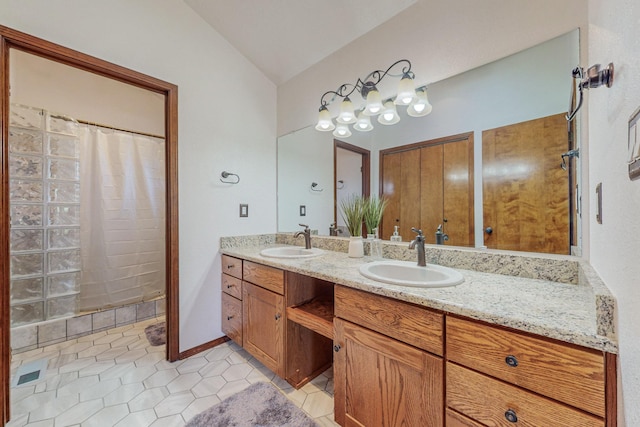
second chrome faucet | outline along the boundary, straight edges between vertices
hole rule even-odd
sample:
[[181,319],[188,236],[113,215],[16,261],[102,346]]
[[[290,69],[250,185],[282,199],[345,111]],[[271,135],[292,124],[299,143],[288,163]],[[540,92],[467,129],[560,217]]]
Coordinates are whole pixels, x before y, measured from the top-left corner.
[[299,231],[294,234],[295,239],[296,238],[302,235],[304,235],[305,241],[305,249],[311,249],[311,230],[310,230],[308,225],[302,224],[298,224],[302,227],[304,227],[304,231]]
[[409,245],[409,249],[417,249],[417,256],[418,266],[426,267],[425,250],[425,239],[422,230],[413,227],[410,229],[418,235],[411,241]]

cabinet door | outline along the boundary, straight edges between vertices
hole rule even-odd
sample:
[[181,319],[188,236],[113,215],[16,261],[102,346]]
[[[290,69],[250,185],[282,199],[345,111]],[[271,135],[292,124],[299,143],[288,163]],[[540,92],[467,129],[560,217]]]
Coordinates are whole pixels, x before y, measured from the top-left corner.
[[242,333],[243,335],[242,308],[242,301],[224,292],[222,294],[222,330],[228,337],[239,345],[243,347],[243,340]]
[[393,232],[394,226],[399,225],[399,234],[406,240],[411,240],[413,235],[411,227],[421,227],[420,222],[420,160],[419,151],[413,150],[396,153],[384,154],[382,158],[382,170],[381,177],[382,195],[390,200],[382,220],[382,238],[388,240]]
[[266,366],[280,377],[284,377],[284,300],[283,296],[243,281],[243,342],[244,348]]
[[335,330],[334,379],[335,420],[343,426],[396,426],[437,427],[443,425],[443,362],[441,358],[343,320],[336,317],[334,322]]

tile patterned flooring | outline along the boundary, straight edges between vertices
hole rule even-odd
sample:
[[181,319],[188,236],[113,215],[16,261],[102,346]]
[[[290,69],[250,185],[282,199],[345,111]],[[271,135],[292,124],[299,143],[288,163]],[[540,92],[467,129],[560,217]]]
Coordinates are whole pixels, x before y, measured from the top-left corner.
[[235,343],[229,342],[186,359],[171,363],[165,361],[165,346],[151,347],[144,334],[144,327],[165,319],[159,317],[22,353],[13,356],[11,370],[13,376],[21,364],[44,358],[49,358],[46,378],[35,384],[26,384],[11,389],[12,419],[6,427],[108,427],[183,426],[193,416],[253,383],[261,381],[272,382],[295,404],[317,421],[321,427],[337,427],[333,419],[333,377],[330,369],[297,391],[266,368]]

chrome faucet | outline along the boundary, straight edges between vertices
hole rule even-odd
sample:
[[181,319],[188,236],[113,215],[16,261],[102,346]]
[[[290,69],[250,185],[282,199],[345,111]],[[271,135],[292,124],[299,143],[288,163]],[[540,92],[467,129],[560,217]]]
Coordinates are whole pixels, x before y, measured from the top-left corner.
[[308,225],[302,224],[298,224],[302,227],[305,227],[303,231],[299,231],[294,234],[295,239],[301,235],[303,235],[305,239],[305,248],[307,249],[311,249],[311,230],[310,230]]
[[417,234],[414,240],[411,241],[409,245],[409,249],[414,249],[417,245],[418,266],[426,267],[425,250],[425,239],[422,230],[418,229],[412,227],[411,230]]
[[338,228],[335,222],[331,224],[329,229],[330,233],[330,236],[338,236],[338,233],[342,233],[342,230]]

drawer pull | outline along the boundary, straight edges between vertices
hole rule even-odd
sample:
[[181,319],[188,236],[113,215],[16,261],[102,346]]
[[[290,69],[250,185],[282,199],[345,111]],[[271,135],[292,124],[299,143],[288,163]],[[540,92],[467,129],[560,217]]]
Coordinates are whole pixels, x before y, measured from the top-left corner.
[[506,420],[512,423],[516,423],[518,420],[518,418],[515,412],[511,409],[510,409],[505,412],[505,416]]
[[229,264],[228,266],[227,264],[227,269],[231,269],[235,267],[235,265],[233,264]]
[[227,320],[229,321],[235,317],[233,315],[229,315],[228,317],[227,315]]
[[279,313],[274,316],[276,321],[280,319],[281,318],[281,314]]
[[234,284],[227,284],[227,289],[229,289],[235,286]]
[[517,367],[518,365],[518,361],[516,357],[512,355],[510,355],[505,358],[505,360],[506,364],[511,367]]
[[340,351],[341,347],[339,344],[335,344],[333,348],[336,353]]

